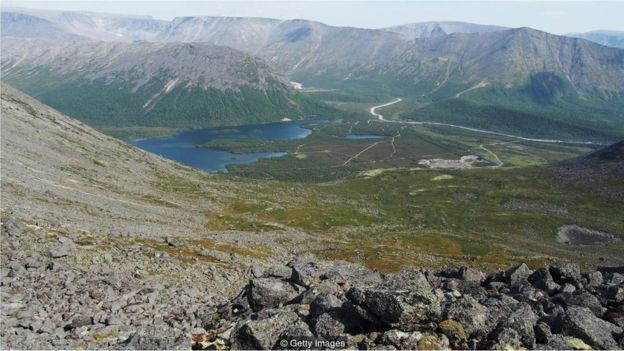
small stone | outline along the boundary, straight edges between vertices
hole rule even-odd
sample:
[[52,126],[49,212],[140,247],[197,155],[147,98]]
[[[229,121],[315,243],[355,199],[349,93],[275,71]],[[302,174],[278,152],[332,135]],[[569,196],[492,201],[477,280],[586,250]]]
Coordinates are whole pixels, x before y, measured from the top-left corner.
[[81,316],[73,319],[70,325],[70,329],[74,329],[79,328],[85,326],[91,325],[93,324],[93,320],[91,316]]
[[583,340],[570,336],[564,336],[563,338],[565,342],[571,349],[578,350],[592,350],[591,346],[587,345]]
[[69,255],[70,247],[66,244],[62,244],[50,250],[49,253],[50,257],[55,259],[58,258],[64,257],[68,255]]

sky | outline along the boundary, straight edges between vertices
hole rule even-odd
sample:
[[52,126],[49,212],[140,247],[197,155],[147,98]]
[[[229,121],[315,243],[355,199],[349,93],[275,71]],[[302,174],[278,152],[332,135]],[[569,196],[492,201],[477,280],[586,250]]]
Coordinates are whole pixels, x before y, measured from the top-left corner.
[[371,28],[379,28],[407,23],[431,21],[459,21],[515,27],[530,27],[557,34],[561,34],[603,29],[624,31],[624,0],[616,1],[550,1],[534,0],[512,1],[369,1],[363,0],[341,1],[209,1],[155,1],[151,0],[129,1],[54,1],[2,0],[1,7],[20,7],[146,15],[167,20],[180,16],[200,16],[268,17],[282,19],[306,19],[318,21],[332,25]]

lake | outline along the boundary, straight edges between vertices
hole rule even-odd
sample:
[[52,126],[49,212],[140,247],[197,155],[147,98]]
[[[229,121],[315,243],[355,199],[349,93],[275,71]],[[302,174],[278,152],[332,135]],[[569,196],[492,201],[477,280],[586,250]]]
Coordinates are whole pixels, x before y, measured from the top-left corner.
[[345,137],[345,139],[355,140],[364,139],[378,139],[385,138],[385,136],[372,134],[347,134]]
[[225,151],[195,146],[216,139],[265,140],[302,139],[311,134],[311,130],[302,126],[325,122],[316,120],[307,120],[305,121],[292,121],[230,127],[221,127],[187,131],[167,137],[151,138],[134,141],[131,144],[149,152],[198,168],[211,172],[227,172],[227,166],[231,164],[248,164],[260,159],[285,156],[286,152],[266,152],[239,154],[235,154]]

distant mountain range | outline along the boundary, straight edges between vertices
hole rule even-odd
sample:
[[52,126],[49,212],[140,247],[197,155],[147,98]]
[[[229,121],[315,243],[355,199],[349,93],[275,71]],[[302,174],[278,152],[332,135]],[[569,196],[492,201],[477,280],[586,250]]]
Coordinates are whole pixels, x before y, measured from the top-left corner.
[[167,26],[168,21],[154,19],[149,16],[135,16],[112,14],[65,11],[42,10],[22,8],[8,8],[2,10],[2,36],[31,37],[40,37],[49,38],[45,31],[50,31],[60,39],[62,33],[65,39],[79,40],[113,41],[130,42],[140,40],[152,40]]
[[[3,45],[2,70],[10,83],[71,115],[86,119],[87,111],[78,111],[78,103],[66,103],[67,97],[89,91],[84,87],[98,85],[98,89],[80,98],[110,95],[116,101],[125,101],[116,93],[133,94],[126,104],[102,102],[103,110],[128,118],[128,122],[183,127],[202,125],[209,120],[213,123],[241,123],[246,118],[239,115],[303,115],[330,111],[319,103],[304,99],[290,88],[288,79],[313,86],[334,89],[336,93],[323,95],[323,99],[386,99],[392,96],[407,97],[402,113],[404,118],[426,118],[457,122],[458,118],[472,124],[502,130],[522,128],[516,119],[547,120],[573,124],[591,134],[600,130],[624,136],[624,50],[596,44],[583,39],[554,35],[528,28],[508,28],[456,22],[429,22],[378,29],[367,29],[331,26],[309,20],[281,20],[261,18],[183,17],[166,22],[144,17],[20,9],[3,11],[2,24]],[[60,44],[35,44],[32,40],[71,43],[71,47],[59,49]],[[172,119],[172,113],[180,114],[179,106],[187,106],[182,118]],[[79,92],[68,94],[66,90],[80,85]],[[95,41],[127,42],[123,44],[90,43]],[[253,117],[253,123],[267,119]],[[203,97],[210,90],[210,98]]]
[[504,30],[509,28],[500,26],[490,25],[485,25],[462,22],[446,21],[439,22],[428,22],[414,23],[383,28],[385,30],[398,33],[408,39],[425,38],[439,36],[443,36],[456,33],[467,33],[490,32]]
[[581,38],[592,41],[598,43],[602,45],[614,47],[619,48],[624,48],[624,31],[609,31],[603,30],[601,31],[594,31],[583,33],[576,33],[568,34],[568,36]]

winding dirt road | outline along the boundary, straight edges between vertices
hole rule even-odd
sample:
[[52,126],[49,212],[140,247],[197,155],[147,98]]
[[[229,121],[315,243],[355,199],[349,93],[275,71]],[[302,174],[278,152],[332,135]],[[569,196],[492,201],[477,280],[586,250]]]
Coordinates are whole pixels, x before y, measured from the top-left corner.
[[401,98],[397,98],[397,99],[391,102],[371,107],[370,109],[370,113],[374,116],[378,118],[379,120],[384,121],[383,115],[376,113],[376,111],[379,107],[380,108],[392,105],[401,101],[403,100]]
[[402,101],[402,99],[398,98],[391,102],[377,106],[371,107],[370,112],[373,116],[377,117],[377,121],[389,123],[407,124],[416,125],[426,125],[443,126],[481,133],[506,137],[526,141],[546,143],[560,143],[567,144],[590,145],[606,145],[589,141],[570,141],[554,139],[547,139],[531,138],[498,132],[463,126],[439,122],[421,121],[397,121],[384,119],[382,115],[376,112],[377,109],[383,107],[391,105]]

